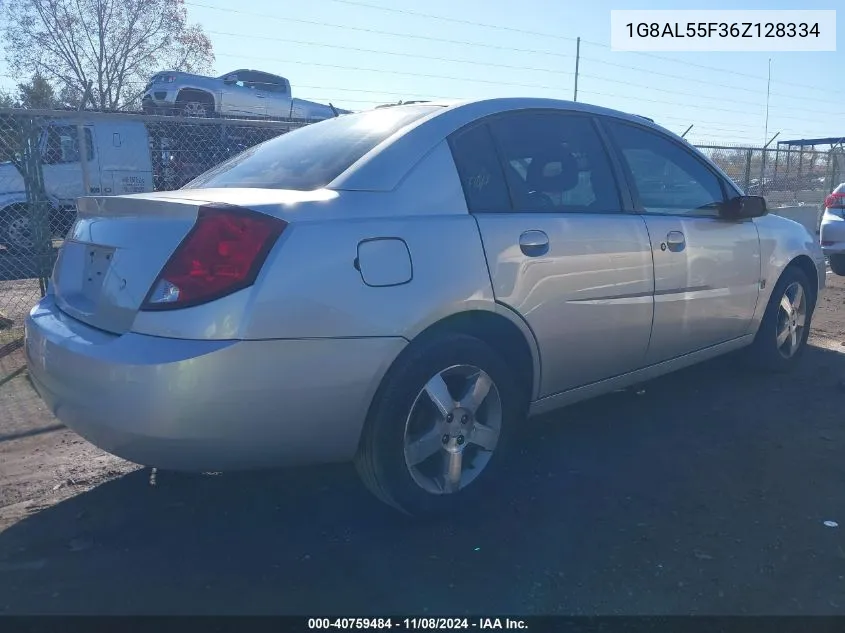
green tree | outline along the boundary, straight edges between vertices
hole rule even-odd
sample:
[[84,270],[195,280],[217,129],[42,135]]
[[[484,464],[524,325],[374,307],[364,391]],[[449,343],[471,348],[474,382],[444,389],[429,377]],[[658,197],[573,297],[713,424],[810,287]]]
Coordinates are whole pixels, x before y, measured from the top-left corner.
[[48,80],[41,75],[36,73],[29,82],[18,84],[18,90],[17,107],[33,109],[46,109],[55,108],[60,105],[53,87]]

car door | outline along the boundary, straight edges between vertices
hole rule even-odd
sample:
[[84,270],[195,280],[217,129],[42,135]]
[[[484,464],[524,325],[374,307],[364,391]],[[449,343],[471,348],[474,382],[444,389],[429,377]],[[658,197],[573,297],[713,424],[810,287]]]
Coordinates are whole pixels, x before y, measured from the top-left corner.
[[261,73],[261,79],[260,90],[263,97],[264,116],[276,118],[285,118],[290,116],[290,99],[287,88],[287,84],[283,79],[270,75]]
[[655,309],[653,330],[647,358],[650,365],[740,337],[748,332],[758,299],[761,279],[760,245],[756,226],[752,219],[728,220],[720,217],[717,205],[737,193],[715,170],[683,143],[653,129],[616,119],[602,119],[619,153],[629,181],[637,210],[645,220],[652,242],[655,277]]
[[522,111],[488,119],[456,134],[450,141],[469,207],[478,224],[496,300],[521,315],[536,336],[541,356],[541,398],[642,367],[651,331],[653,278],[650,243],[642,217],[624,211],[610,159],[590,117],[553,111]]
[[259,106],[260,100],[256,98],[254,89],[250,80],[248,71],[239,71],[226,76],[223,81],[224,85],[221,101],[221,114],[240,116],[245,116],[256,114],[256,110]]

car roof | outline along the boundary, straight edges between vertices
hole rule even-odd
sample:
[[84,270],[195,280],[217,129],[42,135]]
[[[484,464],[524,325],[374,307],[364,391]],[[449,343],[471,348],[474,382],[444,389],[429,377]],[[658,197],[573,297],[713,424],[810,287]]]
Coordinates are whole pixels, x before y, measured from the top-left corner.
[[550,109],[616,117],[639,123],[648,122],[654,127],[666,132],[670,132],[655,123],[653,119],[645,116],[581,102],[560,99],[521,97],[501,97],[499,98],[469,99],[444,99],[408,102],[399,104],[388,104],[379,107],[409,107],[423,103],[434,106],[440,106],[446,108],[466,108],[470,112],[476,109],[480,111],[498,110],[502,112],[515,111],[523,109]]
[[433,100],[425,103],[391,105],[384,109],[418,108],[423,105],[432,106],[432,112],[396,133],[359,160],[330,184],[330,188],[345,189],[376,190],[395,187],[413,165],[451,134],[463,127],[487,116],[523,110],[558,110],[562,112],[576,112],[617,118],[650,128],[672,137],[685,145],[689,145],[687,141],[645,117],[581,102],[544,98],[517,97],[465,100]]
[[252,73],[256,73],[271,77],[282,80],[286,79],[285,78],[266,71],[259,70],[253,69],[242,68],[230,71],[220,76],[225,76],[237,73],[247,72]]

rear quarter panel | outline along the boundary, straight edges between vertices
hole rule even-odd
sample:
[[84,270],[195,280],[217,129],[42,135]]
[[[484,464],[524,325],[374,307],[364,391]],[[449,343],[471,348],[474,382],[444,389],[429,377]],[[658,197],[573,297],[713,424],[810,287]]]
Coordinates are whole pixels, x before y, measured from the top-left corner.
[[[421,158],[393,190],[383,192],[341,191],[335,206],[342,211],[330,220],[302,218],[292,222],[266,263],[255,292],[250,296],[241,332],[244,338],[400,336],[410,340],[431,324],[449,315],[468,310],[495,310],[496,306],[485,256],[476,222],[467,209],[460,182],[448,146],[442,141]],[[404,242],[410,257],[410,280],[399,285],[376,287],[367,284],[355,261],[362,241],[391,237]],[[396,262],[396,267],[405,270],[408,262]]]
[[[474,219],[469,214],[428,217],[301,223],[291,225],[279,246],[267,261],[260,285],[249,299],[241,334],[247,339],[396,336],[410,339],[428,325],[455,312],[473,309],[492,309],[493,297],[485,260]],[[367,285],[355,264],[359,243],[375,238],[394,238],[405,242],[411,259],[411,280],[398,285],[376,287]]]

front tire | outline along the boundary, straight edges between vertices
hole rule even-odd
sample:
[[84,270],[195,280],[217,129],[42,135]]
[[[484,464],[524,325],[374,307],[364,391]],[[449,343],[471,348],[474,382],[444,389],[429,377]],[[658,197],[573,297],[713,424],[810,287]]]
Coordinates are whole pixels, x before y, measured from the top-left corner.
[[455,511],[484,494],[492,471],[499,463],[510,442],[509,435],[524,417],[526,400],[504,360],[481,340],[463,334],[448,333],[417,340],[405,350],[385,377],[371,406],[355,461],[361,479],[372,493],[386,503],[411,516]]
[[831,270],[835,274],[839,276],[845,276],[845,255],[841,254],[834,254],[829,256],[829,262]]
[[803,271],[794,266],[790,266],[783,272],[774,289],[759,329],[751,346],[748,351],[748,358],[754,366],[765,371],[782,372],[792,370],[799,361],[804,352],[809,334],[814,306],[814,293],[808,277]]

